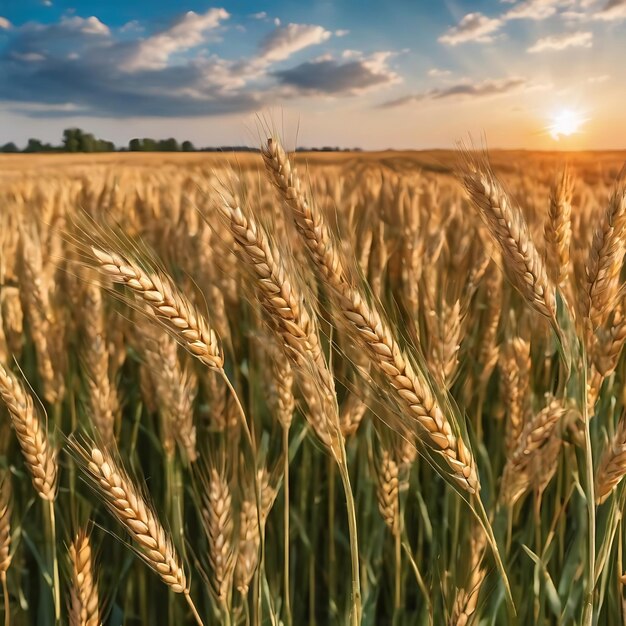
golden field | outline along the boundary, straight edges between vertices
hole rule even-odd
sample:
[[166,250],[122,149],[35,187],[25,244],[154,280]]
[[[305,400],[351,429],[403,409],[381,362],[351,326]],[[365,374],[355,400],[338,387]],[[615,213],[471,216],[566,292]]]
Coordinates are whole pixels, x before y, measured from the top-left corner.
[[274,138],[257,153],[0,155],[0,566],[5,624],[225,624],[229,625],[600,624],[624,623],[623,507],[626,469],[624,259],[626,251],[626,188],[620,176],[626,152],[546,153],[495,150],[485,154],[454,151],[286,154]]

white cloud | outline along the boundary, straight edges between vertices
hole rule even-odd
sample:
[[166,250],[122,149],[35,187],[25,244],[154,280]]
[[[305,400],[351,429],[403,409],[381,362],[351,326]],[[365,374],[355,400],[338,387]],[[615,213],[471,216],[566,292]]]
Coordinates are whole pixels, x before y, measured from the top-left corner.
[[349,30],[345,29],[339,29],[335,31],[334,34],[337,37],[342,37],[347,35],[351,32]]
[[587,21],[591,18],[588,14],[582,11],[572,10],[561,12],[561,16],[566,20],[572,22],[576,22]]
[[141,69],[157,69],[165,67],[169,59],[173,54],[191,49],[203,43],[207,32],[216,29],[222,22],[230,17],[229,13],[223,8],[213,8],[202,14],[198,14],[192,11],[186,13],[169,28],[141,41],[134,47],[125,64],[125,70],[130,71]]
[[254,13],[250,15],[251,18],[261,20],[265,20],[268,16],[266,12],[264,11],[259,11],[261,12]]
[[562,0],[526,0],[517,4],[504,15],[504,19],[510,20],[513,19],[521,19],[542,20],[552,16],[557,12],[557,6],[562,4]]
[[558,35],[553,35],[540,39],[532,46],[526,50],[531,53],[536,53],[549,50],[555,51],[559,51],[574,47],[582,47],[587,48],[592,47],[593,41],[593,34],[588,31],[581,31],[579,32],[562,34]]
[[43,0],[42,3],[43,5],[47,7],[51,7],[53,4],[52,0]]
[[144,30],[137,20],[131,20],[123,25],[119,30],[123,33],[132,32],[138,32]]
[[4,29],[8,29],[11,28],[12,24],[11,23],[7,18],[0,16],[0,30]]
[[266,38],[262,44],[260,53],[261,59],[265,62],[275,62],[284,60],[288,58],[293,54],[310,46],[322,43],[330,38],[332,33],[321,26],[315,25],[291,23],[283,27],[278,27],[271,33]]
[[63,17],[61,20],[61,25],[69,29],[86,34],[97,35],[109,35],[111,30],[95,16],[84,18],[77,16],[73,16],[71,17]]
[[481,13],[475,12],[464,16],[457,26],[449,28],[438,40],[439,42],[453,46],[467,42],[489,42],[493,40],[493,35],[498,31],[502,24],[502,20],[498,18],[489,18]]
[[587,78],[587,82],[591,84],[598,84],[603,83],[607,81],[611,78],[611,76],[607,74],[602,75],[594,76]]
[[450,76],[452,72],[450,70],[446,70],[435,68],[431,68],[427,73],[429,77],[439,78],[444,77]]
[[594,15],[594,19],[606,21],[618,21],[626,19],[626,0],[609,0],[605,6],[598,12]]
[[23,61],[29,63],[37,62],[45,60],[46,57],[43,54],[35,52],[25,52],[27,53],[12,52],[10,56],[14,59],[19,61]]

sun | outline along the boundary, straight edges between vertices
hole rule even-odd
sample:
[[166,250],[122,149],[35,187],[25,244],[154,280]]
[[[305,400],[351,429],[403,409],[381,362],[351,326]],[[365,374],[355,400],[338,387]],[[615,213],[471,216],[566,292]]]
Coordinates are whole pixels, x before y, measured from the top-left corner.
[[578,111],[570,109],[562,109],[553,116],[551,122],[547,128],[553,138],[558,141],[562,137],[569,136],[579,132],[581,128],[586,121],[585,117]]

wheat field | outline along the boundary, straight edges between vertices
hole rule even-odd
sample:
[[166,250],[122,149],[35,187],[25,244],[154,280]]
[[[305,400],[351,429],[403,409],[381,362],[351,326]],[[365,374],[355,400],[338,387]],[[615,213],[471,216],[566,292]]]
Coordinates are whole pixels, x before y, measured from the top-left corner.
[[624,153],[428,152],[288,154],[274,136],[252,154],[0,155],[0,575],[5,626],[34,625],[386,625],[623,624],[626,619],[623,508],[626,467],[624,257],[626,250],[626,187],[620,176]]

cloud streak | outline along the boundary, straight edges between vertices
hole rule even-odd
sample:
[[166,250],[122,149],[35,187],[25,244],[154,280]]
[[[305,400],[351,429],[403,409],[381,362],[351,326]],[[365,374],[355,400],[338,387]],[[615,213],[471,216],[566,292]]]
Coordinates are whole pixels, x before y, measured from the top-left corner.
[[503,79],[490,79],[476,83],[466,81],[445,87],[436,88],[426,91],[405,96],[384,102],[378,107],[382,108],[393,108],[430,100],[478,99],[501,95],[517,91],[530,86],[526,78],[518,77],[510,77]]
[[579,31],[579,32],[554,35],[539,39],[535,44],[526,50],[530,53],[538,53],[546,51],[561,51],[566,49],[575,47],[590,48],[593,44],[593,34],[589,31]]

